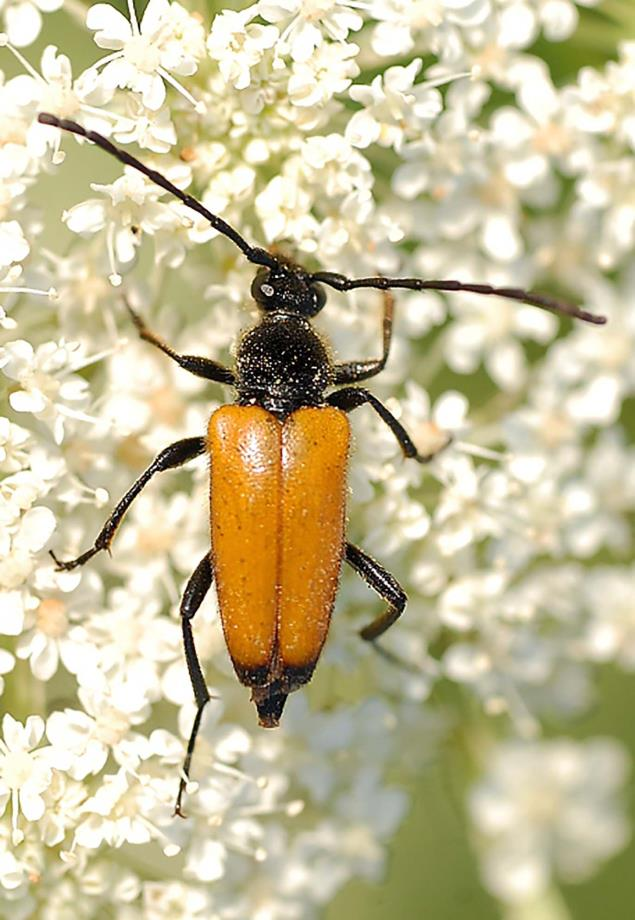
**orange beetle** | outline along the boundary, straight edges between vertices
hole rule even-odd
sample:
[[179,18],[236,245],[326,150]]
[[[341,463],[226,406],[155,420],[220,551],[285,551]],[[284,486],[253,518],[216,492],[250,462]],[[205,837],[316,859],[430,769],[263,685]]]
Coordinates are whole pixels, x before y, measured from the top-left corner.
[[[356,288],[462,291],[501,296],[597,324],[606,320],[564,302],[520,289],[442,280],[373,277],[353,279],[331,272],[310,272],[285,258],[249,244],[235,229],[183,191],[99,134],[49,114],[39,114],[39,121],[88,139],[126,165],[131,166],[204,217],[238,246],[249,261],[260,266],[250,290],[262,314],[259,322],[240,336],[234,370],[205,357],[178,354],[147,328],[142,319],[130,310],[140,335],[192,374],[236,388],[236,402],[212,413],[206,437],[187,438],[165,448],[119,502],[89,550],[67,562],[52,555],[60,569],[73,569],[109,546],[129,505],[156,472],[177,467],[203,453],[210,455],[211,546],[187,583],[180,607],[186,660],[198,706],[182,773],[187,777],[204,707],[210,699],[194,645],[191,620],[215,580],[224,635],[237,676],[251,691],[262,727],[277,727],[288,694],[309,682],[327,634],[343,558],[388,603],[388,608],[360,632],[364,639],[374,641],[401,615],[407,597],[395,578],[365,552],[344,539],[346,478],[350,438],[347,412],[368,403],[395,434],[405,456],[426,463],[402,425],[376,397],[365,388],[351,386],[378,374],[387,362],[392,332],[393,302],[385,293],[382,358],[336,363],[310,321],[326,303],[323,283],[343,292]],[[180,815],[186,781],[182,778],[174,812]]]

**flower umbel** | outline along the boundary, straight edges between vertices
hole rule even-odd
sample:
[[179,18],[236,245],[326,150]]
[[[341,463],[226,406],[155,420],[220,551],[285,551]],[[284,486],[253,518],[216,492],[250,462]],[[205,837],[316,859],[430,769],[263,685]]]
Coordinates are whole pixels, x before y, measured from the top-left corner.
[[[629,758],[620,739],[583,739],[585,712],[629,707],[623,674],[635,669],[632,401],[635,394],[634,249],[635,50],[625,18],[621,44],[593,67],[583,44],[593,0],[266,0],[221,5],[157,0],[127,9],[54,0],[0,0],[0,191],[0,681],[3,739],[0,743],[0,915],[33,918],[97,917],[304,920],[317,919],[351,878],[382,880],[388,846],[408,808],[407,788],[420,776],[427,832],[436,843],[417,866],[417,891],[426,898],[430,871],[442,916],[456,913],[456,852],[447,848],[442,806],[453,795],[456,826],[470,846],[492,909],[512,920],[572,920],[558,885],[587,881],[628,842],[629,820],[622,796]],[[169,444],[204,437],[211,413],[232,395],[184,370],[138,335],[126,303],[177,356],[202,356],[232,368],[242,329],[251,326],[253,266],[210,220],[89,144],[36,119],[43,110],[107,137],[228,222],[246,241],[319,270],[355,277],[446,278],[561,297],[609,318],[605,327],[583,325],[483,291],[395,290],[391,307],[381,291],[328,289],[328,304],[314,323],[338,362],[368,362],[382,354],[383,314],[395,312],[390,354],[368,388],[406,430],[425,464],[405,458],[392,429],[367,407],[350,415],[354,433],[346,539],[380,562],[408,595],[403,617],[374,643],[359,640],[385,604],[346,565],[319,665],[309,687],[292,693],[279,729],[263,731],[227,657],[214,589],[207,593],[190,625],[210,699],[204,710],[181,822],[171,815],[196,708],[182,648],[181,598],[198,560],[209,558],[209,470],[205,457],[155,478],[135,497],[108,548],[70,571],[56,571],[49,549],[64,560],[89,552],[106,517]],[[617,884],[602,889],[607,916],[624,915]],[[30,46],[48,15],[60,45]],[[462,875],[465,897],[478,906],[476,871]]]

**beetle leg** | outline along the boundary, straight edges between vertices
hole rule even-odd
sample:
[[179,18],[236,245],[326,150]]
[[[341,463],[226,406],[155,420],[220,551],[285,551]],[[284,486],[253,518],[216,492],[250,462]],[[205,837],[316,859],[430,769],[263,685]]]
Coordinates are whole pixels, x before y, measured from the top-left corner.
[[421,463],[425,463],[431,460],[450,443],[450,439],[441,447],[426,455],[420,454],[412,440],[403,426],[387,408],[370,391],[360,387],[346,387],[329,395],[325,401],[329,404],[347,412],[365,404],[369,404],[392,431],[400,445],[405,458],[412,458]]
[[388,603],[388,608],[360,631],[360,636],[366,641],[374,641],[393,625],[403,612],[407,601],[407,596],[395,578],[388,572],[374,559],[358,547],[347,542],[345,556],[347,562],[366,582],[374,591]]
[[383,333],[383,349],[382,358],[341,363],[335,365],[335,384],[338,385],[354,383],[368,379],[380,373],[386,365],[390,349],[392,334],[394,298],[389,291],[384,291],[384,308],[382,329]]
[[129,312],[140,337],[156,347],[176,362],[184,369],[197,376],[223,384],[235,385],[235,375],[230,369],[215,361],[206,357],[191,355],[182,355],[177,353],[158,336],[147,327],[144,320],[130,305],[124,297],[124,302]]
[[192,758],[204,708],[210,698],[195,647],[191,621],[201,604],[214,579],[210,553],[208,552],[199,563],[187,584],[182,598],[180,610],[186,661],[197,706],[197,710],[188,745],[173,815],[185,816],[182,810],[182,799],[189,775]]
[[108,550],[118,527],[126,512],[133,501],[149,481],[155,473],[180,466],[205,452],[206,446],[205,437],[193,437],[177,441],[163,450],[132,486],[119,502],[97,536],[93,547],[72,560],[62,561],[50,550],[50,554],[56,563],[58,570],[70,570],[85,563],[101,550]]

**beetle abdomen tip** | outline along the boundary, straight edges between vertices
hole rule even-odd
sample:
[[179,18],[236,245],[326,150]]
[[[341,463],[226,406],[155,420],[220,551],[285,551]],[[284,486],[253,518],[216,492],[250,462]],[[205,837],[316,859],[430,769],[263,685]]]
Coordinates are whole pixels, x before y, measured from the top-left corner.
[[274,728],[278,726],[288,695],[287,693],[278,691],[277,692],[270,688],[271,692],[267,694],[258,694],[253,700],[256,706],[260,726],[266,728]]

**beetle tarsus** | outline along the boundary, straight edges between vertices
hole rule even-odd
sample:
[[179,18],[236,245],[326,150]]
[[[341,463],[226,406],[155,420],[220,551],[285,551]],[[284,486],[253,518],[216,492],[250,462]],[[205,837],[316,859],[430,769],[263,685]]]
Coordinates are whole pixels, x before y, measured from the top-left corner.
[[75,568],[83,565],[95,555],[102,547],[94,547],[75,558],[70,560],[62,560],[57,557],[53,550],[49,550],[49,554],[53,559],[56,565],[56,571],[69,571]]
[[455,438],[451,435],[447,435],[444,443],[440,447],[436,448],[428,454],[423,455],[418,452],[414,458],[419,464],[426,464],[432,461],[437,456],[448,448],[453,442]]
[[185,780],[181,779],[177,796],[177,798],[172,815],[173,818],[177,816],[183,819],[187,819],[188,816],[183,812],[182,807],[182,797],[186,787],[186,783]]

